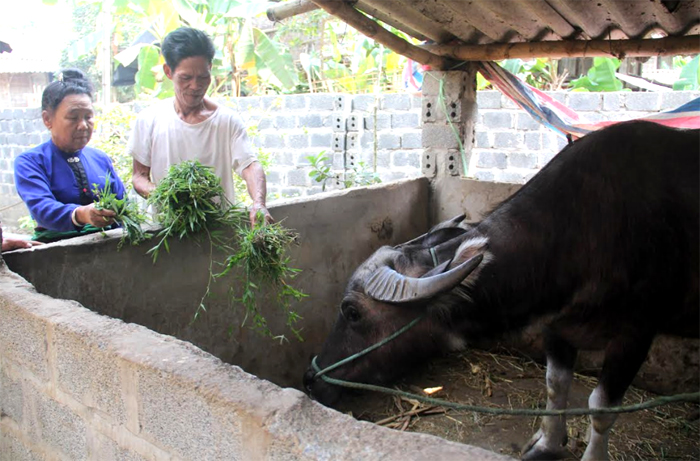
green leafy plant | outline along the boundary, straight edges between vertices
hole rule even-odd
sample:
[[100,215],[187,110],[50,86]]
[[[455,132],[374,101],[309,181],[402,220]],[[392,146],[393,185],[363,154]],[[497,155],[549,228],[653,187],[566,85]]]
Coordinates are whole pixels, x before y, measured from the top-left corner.
[[103,151],[113,160],[115,169],[119,177],[127,188],[131,185],[133,159],[128,153],[126,148],[132,122],[136,119],[136,115],[131,105],[115,105],[108,108],[98,107],[97,115],[95,121],[95,132],[91,142],[91,146]]
[[622,81],[615,76],[616,71],[620,65],[620,60],[613,58],[599,57],[595,57],[593,66],[588,70],[587,75],[571,81],[571,88],[575,91],[621,91],[623,87]]
[[27,216],[23,216],[18,219],[19,228],[23,230],[33,231],[37,226],[37,224],[35,220],[30,216],[32,215],[25,215]]
[[314,156],[307,156],[306,158],[310,163],[312,168],[308,175],[322,185],[322,191],[325,191],[327,181],[333,179],[337,179],[337,176],[331,173],[331,165],[327,164],[329,157],[326,155],[325,150]]
[[342,184],[346,188],[360,186],[364,186],[382,183],[378,174],[362,161],[360,161],[350,167],[345,169],[342,173],[333,173],[331,167],[328,163],[329,158],[325,151],[322,151],[318,154],[305,157],[310,163],[311,169],[309,176],[322,185],[322,191],[325,191],[327,182],[334,181],[338,184]]
[[681,71],[678,80],[673,85],[673,89],[677,91],[696,91],[700,86],[700,55],[698,55],[693,58],[681,64]]
[[[247,223],[239,225],[237,229],[238,246],[225,262],[225,269],[215,277],[223,277],[235,268],[241,267],[242,273],[239,277],[243,293],[235,299],[246,307],[246,319],[251,318],[253,328],[265,335],[272,336],[266,320],[258,307],[257,297],[261,295],[260,287],[272,288],[276,291],[278,304],[286,317],[286,325],[298,340],[303,340],[299,331],[293,325],[302,318],[290,308],[291,300],[299,301],[307,295],[291,286],[288,281],[296,276],[300,270],[289,267],[289,259],[286,255],[287,248],[292,244],[297,243],[298,233],[284,227],[279,223],[265,225],[263,216],[259,213],[256,225],[251,229]],[[285,339],[283,335],[278,335],[279,340]]]
[[110,174],[107,174],[104,187],[100,187],[93,183],[93,193],[99,199],[95,201],[95,207],[98,209],[110,210],[116,213],[115,221],[120,224],[123,230],[123,234],[118,245],[118,249],[121,249],[124,243],[128,242],[133,245],[137,245],[142,242],[150,238],[151,234],[146,233],[141,226],[147,219],[141,211],[137,203],[132,201],[125,195],[122,199],[118,199],[115,193],[112,192],[111,187]]
[[[251,316],[253,329],[265,335],[274,336],[259,308],[258,301],[261,289],[276,291],[279,305],[286,317],[286,323],[296,337],[301,340],[300,332],[292,326],[301,318],[290,308],[291,300],[301,300],[305,295],[287,282],[300,271],[290,267],[286,252],[289,246],[297,241],[297,234],[279,224],[265,225],[263,216],[259,216],[258,224],[251,228],[248,214],[243,207],[229,203],[218,178],[211,169],[196,161],[186,161],[171,167],[165,178],[161,180],[149,198],[149,203],[157,209],[156,219],[164,227],[157,235],[159,242],[149,250],[155,264],[161,247],[169,251],[168,239],[207,236],[210,249],[209,283],[194,315],[195,320],[206,308],[204,301],[209,294],[212,281],[230,273],[234,268],[241,267],[241,272],[234,272],[240,282],[242,295],[230,290],[231,301],[241,302],[246,310],[244,322]],[[226,255],[221,263],[214,261],[214,248]],[[214,273],[215,264],[225,267],[221,272]],[[225,229],[234,230],[227,233]]]

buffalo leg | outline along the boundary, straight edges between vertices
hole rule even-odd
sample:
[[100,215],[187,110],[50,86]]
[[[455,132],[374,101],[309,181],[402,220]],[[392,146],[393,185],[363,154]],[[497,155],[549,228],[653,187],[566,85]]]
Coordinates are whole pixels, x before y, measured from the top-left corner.
[[[612,341],[606,349],[604,362],[599,382],[589,398],[589,408],[605,408],[621,404],[625,393],[646,357],[651,343],[651,338],[634,338],[626,337]],[[587,448],[581,461],[608,460],[608,443],[610,431],[617,417],[616,414],[591,415],[589,432],[590,436]]]
[[[576,349],[554,334],[550,333],[545,335],[545,348],[547,356],[546,384],[547,388],[547,409],[566,409],[568,395],[573,376],[573,369],[577,353]],[[566,416],[544,416],[540,428],[523,449],[522,460],[558,459],[566,456],[565,446],[567,442]]]

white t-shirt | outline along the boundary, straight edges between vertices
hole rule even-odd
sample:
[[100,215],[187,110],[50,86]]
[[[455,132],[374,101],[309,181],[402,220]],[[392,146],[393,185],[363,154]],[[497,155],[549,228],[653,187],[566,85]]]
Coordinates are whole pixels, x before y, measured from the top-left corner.
[[188,124],[180,119],[174,108],[174,98],[158,102],[142,111],[136,121],[127,146],[129,154],[136,160],[145,166],[150,167],[152,181],[156,184],[167,174],[171,166],[187,160],[197,160],[204,165],[213,167],[215,173],[220,179],[227,198],[232,203],[236,203],[232,170],[240,175],[242,171],[257,159],[252,147],[241,119],[234,111],[227,107],[219,106],[211,116],[198,124]]

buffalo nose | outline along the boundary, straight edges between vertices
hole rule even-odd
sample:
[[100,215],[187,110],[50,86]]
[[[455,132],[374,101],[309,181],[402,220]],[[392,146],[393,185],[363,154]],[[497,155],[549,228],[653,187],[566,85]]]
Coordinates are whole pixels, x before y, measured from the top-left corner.
[[309,367],[305,373],[303,378],[303,382],[304,388],[309,394],[311,393],[314,381],[314,377],[316,373],[313,367]]

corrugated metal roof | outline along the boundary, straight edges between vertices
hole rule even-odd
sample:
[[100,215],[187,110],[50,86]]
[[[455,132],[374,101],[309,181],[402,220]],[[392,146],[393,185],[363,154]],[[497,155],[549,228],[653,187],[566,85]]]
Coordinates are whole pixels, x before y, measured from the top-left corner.
[[428,39],[438,44],[457,43],[476,45],[480,44],[532,42],[559,40],[633,39],[646,38],[655,31],[663,36],[677,36],[697,34],[700,30],[700,0],[357,0],[356,8],[416,38],[423,40]]

